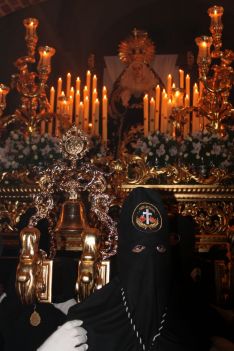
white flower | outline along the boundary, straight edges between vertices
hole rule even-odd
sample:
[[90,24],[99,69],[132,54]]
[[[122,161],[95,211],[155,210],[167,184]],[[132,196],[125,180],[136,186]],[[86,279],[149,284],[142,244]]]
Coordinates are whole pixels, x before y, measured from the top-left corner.
[[37,145],[32,145],[32,150],[36,151],[35,150],[37,149]]

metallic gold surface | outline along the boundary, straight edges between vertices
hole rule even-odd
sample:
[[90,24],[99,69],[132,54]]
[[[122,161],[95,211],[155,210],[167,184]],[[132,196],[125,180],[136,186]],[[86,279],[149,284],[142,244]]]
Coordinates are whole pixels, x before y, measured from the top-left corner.
[[[51,263],[46,262],[45,265],[48,267],[50,264],[50,271],[46,267],[43,270],[43,262],[46,258],[46,253],[39,249],[39,245],[40,233],[37,228],[32,228],[26,227],[21,231],[20,236],[22,249],[21,250],[18,264],[16,274],[16,290],[23,304],[30,304],[34,303],[38,300],[40,300],[40,295],[43,294],[47,297],[47,302],[50,302],[51,296],[51,288],[52,274]],[[47,273],[44,271],[47,269]]]
[[89,228],[86,233],[83,234],[83,250],[81,258],[79,262],[78,268],[78,272],[77,285],[76,284],[78,295],[78,302],[82,301],[94,291],[97,285],[100,285],[99,269],[100,265],[100,252],[99,254],[100,239],[98,236],[98,231],[94,229]]
[[79,199],[80,200],[68,200],[63,203],[58,221],[56,226],[55,231],[57,238],[57,250],[65,250],[67,251],[72,250],[82,250],[82,241],[81,237],[83,232],[87,229],[88,225],[83,202]]

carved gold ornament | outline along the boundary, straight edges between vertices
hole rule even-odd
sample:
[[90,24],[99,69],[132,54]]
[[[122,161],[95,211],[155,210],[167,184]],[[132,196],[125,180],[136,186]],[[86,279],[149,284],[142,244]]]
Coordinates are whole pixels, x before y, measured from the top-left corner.
[[154,59],[155,53],[155,46],[153,42],[149,39],[148,34],[147,32],[141,30],[137,30],[136,27],[132,32],[132,34],[125,40],[120,43],[119,48],[119,57],[122,62],[128,65],[134,61],[142,62],[148,64]]

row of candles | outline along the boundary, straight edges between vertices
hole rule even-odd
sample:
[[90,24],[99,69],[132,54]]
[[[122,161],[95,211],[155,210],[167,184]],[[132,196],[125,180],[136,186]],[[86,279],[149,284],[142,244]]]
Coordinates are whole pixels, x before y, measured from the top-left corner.
[[[101,95],[101,103],[98,95],[97,82],[97,76],[90,73],[89,69],[86,73],[86,80],[85,85],[82,89],[80,77],[76,77],[75,86],[72,86],[72,77],[70,73],[67,73],[65,84],[60,76],[57,82],[57,90],[53,87],[50,88],[50,95],[49,99],[50,107],[50,113],[57,116],[62,115],[67,119],[69,125],[75,124],[79,128],[94,135],[98,135],[101,128],[103,142],[106,142],[108,137],[107,133],[108,101],[107,88],[103,86]],[[47,127],[48,134],[52,134],[54,130],[56,136],[60,136],[60,127],[61,119],[57,118],[47,123],[43,121],[41,124],[41,133],[44,133]]]
[[187,121],[183,132],[184,136],[190,132],[195,132],[200,130],[204,121],[201,121],[197,116],[196,112],[192,112],[191,129],[190,131],[190,116],[189,107],[197,107],[202,91],[202,84],[200,83],[198,88],[197,83],[194,83],[191,95],[191,80],[189,75],[184,76],[184,71],[180,69],[179,72],[179,87],[176,86],[170,73],[167,77],[167,82],[166,89],[161,89],[159,85],[155,88],[155,96],[148,97],[150,96],[146,93],[143,100],[144,112],[144,134],[145,136],[156,130],[166,133],[171,131],[170,121],[170,117],[174,111],[179,113],[180,109],[188,108]]
[[[97,84],[97,75],[92,76],[90,71],[86,71],[86,85],[81,88],[81,81],[79,77],[76,78],[75,87],[71,86],[72,78],[71,73],[67,73],[65,84],[63,82],[62,78],[58,78],[57,89],[51,86],[49,99],[50,107],[50,113],[58,116],[62,115],[66,117],[70,125],[74,124],[85,131],[98,136],[102,130],[102,140],[106,143],[108,136],[108,99],[107,90],[104,85],[102,89],[101,106],[102,108],[100,112],[100,101],[98,97]],[[149,94],[145,94],[143,101],[144,110],[144,136],[156,130],[163,132],[169,132],[170,126],[168,122],[174,108],[184,108],[192,106],[198,106],[199,97],[202,90],[202,85],[198,88],[196,82],[193,86],[192,97],[190,91],[190,76],[187,74],[185,78],[183,70],[179,70],[179,88],[176,87],[171,74],[167,76],[167,89],[161,89],[159,85],[155,88],[155,97],[149,98]],[[50,122],[41,122],[41,134],[46,131],[50,134],[55,133],[56,136],[60,136],[60,125],[61,121],[57,117],[54,121],[52,118]],[[194,132],[201,129],[201,121],[196,117],[196,113],[192,112],[192,131]],[[190,130],[190,123],[187,123],[184,128],[184,135],[188,134]],[[100,120],[102,125],[100,127]]]

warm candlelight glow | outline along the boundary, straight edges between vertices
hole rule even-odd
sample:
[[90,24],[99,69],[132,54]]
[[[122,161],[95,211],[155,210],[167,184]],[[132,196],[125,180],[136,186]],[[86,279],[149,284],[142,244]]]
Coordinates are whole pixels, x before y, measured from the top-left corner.
[[154,131],[155,123],[155,101],[153,97],[150,100],[150,119],[149,128],[149,132],[153,132]]
[[184,72],[181,68],[179,71],[179,87],[182,89],[184,89]]
[[66,96],[68,97],[70,95],[71,83],[71,74],[69,73],[67,73],[66,88]]
[[159,130],[159,124],[160,108],[160,90],[161,90],[159,85],[157,85],[156,90],[155,108],[155,130]]
[[50,106],[50,113],[53,113],[54,111],[55,95],[55,88],[52,86],[50,90],[50,102],[49,100]]
[[102,138],[103,142],[107,142],[107,136],[108,138],[107,131],[107,112],[108,100],[107,95],[105,95],[103,96],[102,105]]
[[147,136],[148,134],[149,125],[148,127],[149,121],[149,101],[148,94],[145,94],[144,98],[143,98],[144,114],[144,136]]
[[94,74],[92,83],[92,87],[93,91],[95,89],[97,89],[97,76],[95,75]]
[[171,96],[172,90],[172,76],[170,73],[167,78],[167,95],[170,96]]

